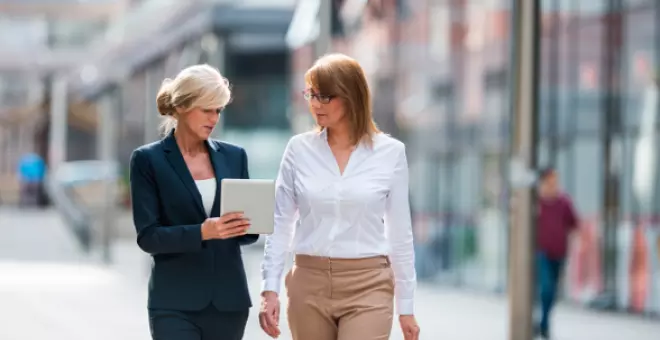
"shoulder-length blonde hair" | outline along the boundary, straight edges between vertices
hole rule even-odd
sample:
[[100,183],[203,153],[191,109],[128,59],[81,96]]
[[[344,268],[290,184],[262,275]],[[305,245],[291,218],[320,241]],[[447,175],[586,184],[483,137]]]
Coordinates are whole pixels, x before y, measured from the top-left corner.
[[321,94],[339,97],[344,101],[346,114],[350,125],[350,134],[353,145],[363,141],[372,146],[374,134],[381,132],[373,120],[372,111],[372,101],[371,94],[364,71],[358,62],[352,58],[342,54],[330,54],[318,59],[315,63],[305,74],[306,83]]

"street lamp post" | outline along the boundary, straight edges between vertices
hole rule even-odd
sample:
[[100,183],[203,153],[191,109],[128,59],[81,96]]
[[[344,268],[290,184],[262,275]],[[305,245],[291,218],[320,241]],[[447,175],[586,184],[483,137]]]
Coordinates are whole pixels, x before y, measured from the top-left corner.
[[512,206],[509,235],[509,276],[509,297],[510,301],[509,340],[529,340],[533,338],[533,327],[532,320],[534,297],[534,227],[535,207],[532,187],[534,178],[530,170],[536,167],[537,122],[538,106],[539,21],[540,0],[514,0],[512,61],[513,79],[512,102],[513,116],[512,157],[517,162],[512,162]]

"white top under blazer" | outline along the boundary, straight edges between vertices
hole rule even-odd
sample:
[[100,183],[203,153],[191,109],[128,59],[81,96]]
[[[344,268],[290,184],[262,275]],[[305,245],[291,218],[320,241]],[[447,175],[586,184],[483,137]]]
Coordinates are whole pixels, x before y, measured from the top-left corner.
[[217,184],[215,177],[203,180],[195,180],[195,183],[199,192],[201,196],[205,212],[206,212],[207,216],[210,216],[213,205],[215,199]]
[[262,291],[279,291],[286,258],[290,250],[296,254],[340,258],[361,258],[382,255],[389,256],[395,277],[395,298],[398,314],[403,315],[413,314],[416,277],[409,197],[409,173],[404,144],[388,135],[380,133],[373,136],[373,147],[361,142],[352,153],[342,175],[328,143],[326,131],[308,132],[291,137],[284,153],[276,183],[276,196],[274,233],[266,238],[264,260],[261,270],[262,276]]

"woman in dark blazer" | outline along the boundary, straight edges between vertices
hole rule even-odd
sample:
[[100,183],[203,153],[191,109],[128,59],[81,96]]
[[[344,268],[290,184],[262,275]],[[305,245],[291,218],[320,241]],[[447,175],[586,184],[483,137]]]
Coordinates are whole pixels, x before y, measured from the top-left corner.
[[215,69],[207,65],[196,65],[183,70],[173,80],[165,79],[157,98],[158,110],[165,118],[164,129],[168,133],[164,139],[138,148],[133,152],[130,162],[130,183],[134,223],[139,247],[154,257],[148,291],[148,309],[152,338],[159,340],[242,340],[251,302],[240,247],[257,241],[258,235],[245,234],[250,222],[238,212],[219,216],[220,182],[223,178],[249,178],[246,152],[242,148],[209,138],[218,120],[220,112],[230,99],[230,92],[227,80]]

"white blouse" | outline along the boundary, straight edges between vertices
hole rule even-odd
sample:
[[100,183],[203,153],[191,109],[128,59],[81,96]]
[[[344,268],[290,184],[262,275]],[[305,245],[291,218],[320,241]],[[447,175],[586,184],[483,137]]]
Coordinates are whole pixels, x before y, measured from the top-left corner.
[[217,187],[215,178],[209,178],[211,179],[199,180],[195,180],[195,183],[201,196],[204,208],[208,217],[209,215],[210,217],[216,193],[216,189]]
[[284,153],[276,184],[275,232],[266,238],[264,261],[261,268],[263,282],[262,290],[279,292],[281,280],[288,252],[317,256],[341,258],[361,258],[382,255],[389,256],[395,276],[395,297],[398,315],[413,314],[416,277],[409,199],[408,167],[404,144],[397,140],[384,134],[374,135],[372,147],[361,143],[354,150],[342,175],[327,141],[327,134],[323,131],[304,133],[291,138]]

